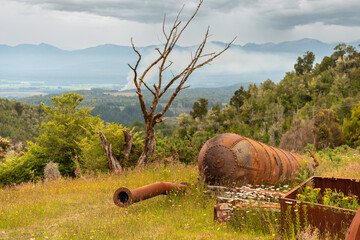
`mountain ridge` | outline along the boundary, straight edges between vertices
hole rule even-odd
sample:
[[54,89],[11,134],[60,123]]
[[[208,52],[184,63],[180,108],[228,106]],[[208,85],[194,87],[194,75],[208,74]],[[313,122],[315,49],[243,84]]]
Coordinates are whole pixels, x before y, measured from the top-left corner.
[[[43,92],[62,91],[97,88],[117,90],[124,88],[131,79],[132,70],[127,66],[136,63],[137,57],[131,46],[122,46],[114,44],[104,44],[88,48],[72,50],[64,50],[45,43],[38,44],[21,44],[14,46],[9,46],[5,44],[0,44],[0,96],[4,96],[1,92],[7,92],[30,89]],[[320,60],[327,55],[331,55],[337,43],[325,43],[315,39],[306,38],[295,41],[285,41],[278,43],[249,43],[242,45],[235,44],[222,56],[218,58],[216,63],[211,66],[207,66],[194,73],[189,83],[193,87],[222,87],[245,82],[260,83],[269,78],[275,82],[280,81],[285,73],[292,70],[298,56],[302,56],[307,51],[313,51],[316,57],[315,61]],[[196,46],[175,46],[173,59],[174,63],[186,64]],[[157,55],[155,49],[157,45],[136,48],[141,52],[144,65],[139,65],[139,70],[143,69]],[[214,41],[208,43],[209,52],[215,52],[224,47],[226,43]],[[177,72],[182,67],[178,66],[172,71]],[[355,42],[351,44],[357,46],[360,42]],[[148,81],[155,81],[155,73],[154,77]],[[30,83],[24,87],[23,82]]]

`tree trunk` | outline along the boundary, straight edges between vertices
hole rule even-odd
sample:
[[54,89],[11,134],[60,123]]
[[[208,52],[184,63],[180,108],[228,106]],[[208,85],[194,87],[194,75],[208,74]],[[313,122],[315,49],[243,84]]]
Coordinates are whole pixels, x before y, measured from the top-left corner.
[[145,166],[152,157],[154,153],[156,144],[155,131],[155,122],[154,122],[151,120],[147,122],[145,126],[145,143],[143,151],[138,161],[137,166]]
[[104,134],[100,131],[97,132],[101,140],[104,151],[108,160],[109,168],[111,172],[121,172],[122,170],[120,163],[113,154],[112,151],[112,145],[108,143],[108,142]]
[[237,121],[240,122],[240,107],[236,106],[237,116]]

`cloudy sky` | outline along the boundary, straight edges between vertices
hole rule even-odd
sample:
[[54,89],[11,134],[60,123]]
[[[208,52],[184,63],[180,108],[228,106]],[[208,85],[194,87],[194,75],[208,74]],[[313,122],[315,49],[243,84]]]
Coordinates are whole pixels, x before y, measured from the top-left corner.
[[[38,44],[44,42],[65,49],[76,49],[110,43],[121,45],[129,45],[132,36],[136,45],[143,46],[162,43],[161,27],[164,14],[165,12],[170,23],[181,7],[185,4],[182,16],[185,20],[196,7],[198,0],[38,0],[0,0],[0,44],[15,45],[23,43]],[[348,42],[360,40],[360,0],[205,0],[196,19],[185,34],[180,45],[186,46],[195,44],[201,40],[208,25],[210,26],[213,41],[230,41],[234,36],[238,37],[236,43],[241,45],[250,42],[258,43],[277,42],[307,38],[314,38],[329,43],[343,41]]]

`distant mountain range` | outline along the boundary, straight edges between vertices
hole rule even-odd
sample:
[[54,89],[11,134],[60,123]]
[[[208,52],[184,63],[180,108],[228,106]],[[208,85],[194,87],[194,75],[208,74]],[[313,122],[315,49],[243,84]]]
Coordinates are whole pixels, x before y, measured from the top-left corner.
[[[107,44],[84,49],[71,51],[63,50],[43,43],[38,45],[23,44],[13,47],[6,45],[0,45],[0,92],[22,91],[41,92],[45,93],[55,91],[78,89],[102,88],[109,89],[120,89],[126,86],[132,74],[127,64],[136,64],[137,57],[131,47]],[[194,74],[189,81],[192,87],[216,87],[229,86],[234,84],[252,82],[259,83],[269,78],[275,82],[281,81],[285,73],[292,70],[298,56],[302,55],[307,51],[314,52],[318,63],[324,56],[332,54],[334,47],[339,43],[329,44],[313,39],[301,39],[303,40],[260,44],[249,43],[242,46],[234,44],[230,49],[213,64]],[[180,63],[172,69],[175,72],[180,69],[180,65],[186,63],[195,47],[176,47],[172,61]],[[156,57],[155,45],[137,48],[142,54],[145,65],[150,63],[152,58]],[[219,50],[226,43],[218,42],[210,42],[208,51]],[[358,46],[360,42],[354,42],[349,44]]]

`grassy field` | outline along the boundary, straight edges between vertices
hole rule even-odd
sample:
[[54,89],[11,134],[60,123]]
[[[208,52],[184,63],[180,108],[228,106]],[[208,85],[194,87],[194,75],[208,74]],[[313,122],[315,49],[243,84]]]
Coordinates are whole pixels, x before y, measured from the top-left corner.
[[[29,183],[14,187],[0,190],[0,239],[224,239],[247,239],[250,235],[237,232],[229,226],[213,221],[213,208],[216,200],[202,193],[205,185],[199,183],[197,170],[195,166],[186,166],[177,164],[168,166],[151,166],[143,170],[132,170],[119,175],[85,176],[85,179],[65,179],[49,182],[39,183],[35,185]],[[138,203],[124,209],[115,206],[112,200],[113,193],[118,188],[124,186],[132,189],[158,181],[188,182],[193,184],[185,193],[176,193],[166,196],[161,196]]]
[[[213,221],[213,208],[215,204],[215,199],[208,195],[204,194],[205,186],[198,178],[197,166],[186,166],[181,164],[167,165],[154,164],[144,169],[129,170],[121,174],[88,175],[82,178],[40,182],[36,184],[28,183],[17,186],[0,189],[0,239],[255,239],[274,239],[273,234],[263,235],[258,232],[253,232],[251,225],[246,232],[240,231],[231,224],[221,224]],[[175,193],[165,196],[160,196],[132,205],[125,209],[118,208],[112,201],[113,194],[116,189],[124,186],[132,189],[158,181],[181,182],[192,183],[185,193]],[[337,148],[315,154],[320,162],[317,175],[328,176],[359,177],[360,170],[359,151],[346,148]]]

